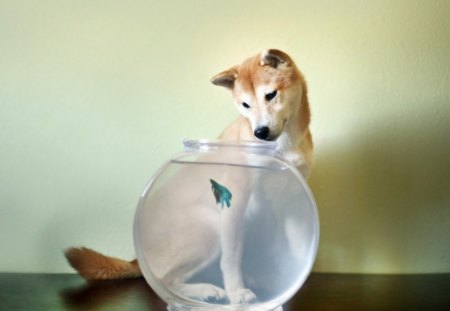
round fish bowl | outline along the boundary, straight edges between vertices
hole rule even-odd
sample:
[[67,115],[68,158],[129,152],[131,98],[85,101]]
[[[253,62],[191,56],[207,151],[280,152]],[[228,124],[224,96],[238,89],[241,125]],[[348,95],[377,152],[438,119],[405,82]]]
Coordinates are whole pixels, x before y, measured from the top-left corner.
[[276,153],[276,143],[231,143],[189,140],[184,142],[184,152],[175,156],[158,170],[146,186],[137,207],[134,225],[134,240],[139,265],[146,280],[153,289],[168,305],[168,310],[282,310],[282,305],[292,297],[301,287],[312,269],[318,247],[319,235],[319,218],[314,198],[306,182],[297,170]]

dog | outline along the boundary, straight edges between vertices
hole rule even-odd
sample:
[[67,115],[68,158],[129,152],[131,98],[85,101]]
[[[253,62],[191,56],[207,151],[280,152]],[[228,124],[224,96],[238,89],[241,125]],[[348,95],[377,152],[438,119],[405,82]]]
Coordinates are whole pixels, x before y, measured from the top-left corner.
[[[310,112],[305,79],[289,55],[277,49],[268,49],[246,60],[242,63],[214,76],[210,81],[215,85],[229,89],[232,93],[236,107],[240,113],[240,117],[228,126],[218,138],[223,141],[235,142],[244,141],[276,141],[277,151],[307,178],[312,165],[313,145],[309,128],[310,120]],[[250,197],[233,199],[233,204],[241,207],[219,209],[211,212],[210,217],[203,215],[199,222],[198,213],[194,220],[197,227],[211,228],[207,222],[217,222],[220,229],[211,233],[210,249],[197,249],[198,245],[188,240],[185,234],[173,230],[168,233],[174,237],[173,241],[182,249],[190,250],[186,256],[181,256],[177,262],[167,266],[167,258],[173,258],[173,254],[165,251],[163,245],[156,245],[159,253],[154,256],[160,258],[159,276],[166,285],[170,286],[183,295],[206,300],[211,297],[217,299],[227,299],[232,303],[248,303],[256,300],[256,295],[244,285],[240,264],[242,253],[242,230],[239,219],[245,214]],[[65,255],[72,267],[88,280],[100,280],[138,277],[142,275],[137,260],[127,261],[103,255],[88,248],[71,248],[65,251]],[[188,279],[212,262],[219,254],[224,285],[224,289],[211,284],[187,284]],[[245,183],[239,175],[229,178],[229,183],[245,187]],[[190,271],[183,271],[185,276],[182,280],[174,276],[175,272],[190,266]],[[176,214],[166,209],[164,218],[169,219]],[[186,226],[190,222],[184,218],[180,221]],[[199,235],[206,234],[200,230]]]

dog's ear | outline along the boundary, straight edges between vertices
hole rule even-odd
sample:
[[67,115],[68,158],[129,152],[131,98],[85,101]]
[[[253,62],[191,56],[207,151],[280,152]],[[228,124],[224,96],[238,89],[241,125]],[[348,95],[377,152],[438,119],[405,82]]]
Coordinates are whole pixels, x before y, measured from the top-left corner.
[[291,58],[285,53],[279,50],[275,49],[270,49],[263,51],[261,54],[261,59],[260,64],[263,66],[267,65],[277,69],[278,66],[282,66],[284,65],[289,66],[292,62]]
[[225,87],[229,89],[233,89],[234,85],[234,83],[238,75],[236,69],[232,68],[230,69],[222,72],[212,77],[210,81],[215,85],[221,86]]

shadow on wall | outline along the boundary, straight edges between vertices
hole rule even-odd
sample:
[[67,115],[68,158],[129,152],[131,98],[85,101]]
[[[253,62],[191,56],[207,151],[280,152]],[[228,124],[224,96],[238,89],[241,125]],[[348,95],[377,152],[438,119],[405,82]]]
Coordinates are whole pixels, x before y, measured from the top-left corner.
[[440,103],[434,112],[422,113],[413,120],[405,114],[404,119],[384,122],[375,126],[373,121],[352,129],[352,134],[333,148],[325,145],[316,147],[315,164],[310,182],[319,208],[321,224],[321,238],[315,271],[383,273],[391,273],[450,272],[450,125],[448,120],[450,116],[448,105]]

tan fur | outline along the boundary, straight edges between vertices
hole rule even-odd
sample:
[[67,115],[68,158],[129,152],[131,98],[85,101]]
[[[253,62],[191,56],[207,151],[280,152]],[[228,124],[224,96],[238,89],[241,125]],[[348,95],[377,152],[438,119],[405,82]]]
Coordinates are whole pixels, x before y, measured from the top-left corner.
[[[237,107],[241,114],[239,118],[225,129],[220,136],[220,140],[231,141],[240,141],[259,140],[254,136],[255,126],[261,125],[257,122],[265,122],[270,126],[274,136],[270,140],[278,141],[278,151],[288,160],[307,178],[312,164],[313,143],[311,134],[309,130],[310,113],[305,79],[289,56],[280,50],[267,50],[244,61],[241,65],[235,66],[214,76],[210,81],[214,84],[225,87],[231,90]],[[100,280],[138,277],[142,275],[136,260],[130,262],[115,258],[106,256],[86,248],[70,248],[65,253],[67,259],[73,268],[77,270],[81,276],[89,280]],[[259,93],[263,87],[265,91],[277,90],[278,96],[274,102],[268,102],[264,100],[264,94]],[[243,296],[234,299],[238,301],[250,301],[254,295],[244,288],[236,296]],[[248,101],[253,107],[247,111],[242,108],[242,100]]]
[[82,277],[88,280],[108,280],[115,279],[134,278],[142,276],[141,272],[138,265],[137,260],[134,260],[129,262],[117,258],[106,256],[88,248],[70,248],[65,251],[65,255],[71,266],[78,271]]
[[[306,82],[302,74],[288,55],[282,51],[270,49],[245,60],[242,64],[235,66],[218,74],[211,79],[212,83],[230,89],[234,98],[237,109],[241,112],[241,116],[221,133],[220,139],[229,141],[236,140],[259,140],[254,136],[255,127],[259,125],[258,122],[264,122],[263,114],[269,115],[272,120],[269,122],[279,144],[278,151],[294,164],[304,176],[308,178],[312,163],[313,143],[309,128],[310,120],[310,112]],[[280,98],[274,103],[265,101],[262,94],[258,93],[260,87],[268,90],[276,90]],[[245,109],[241,106],[244,101],[251,105],[251,109]],[[275,108],[278,104],[279,111]],[[300,94],[299,98],[295,97]]]

